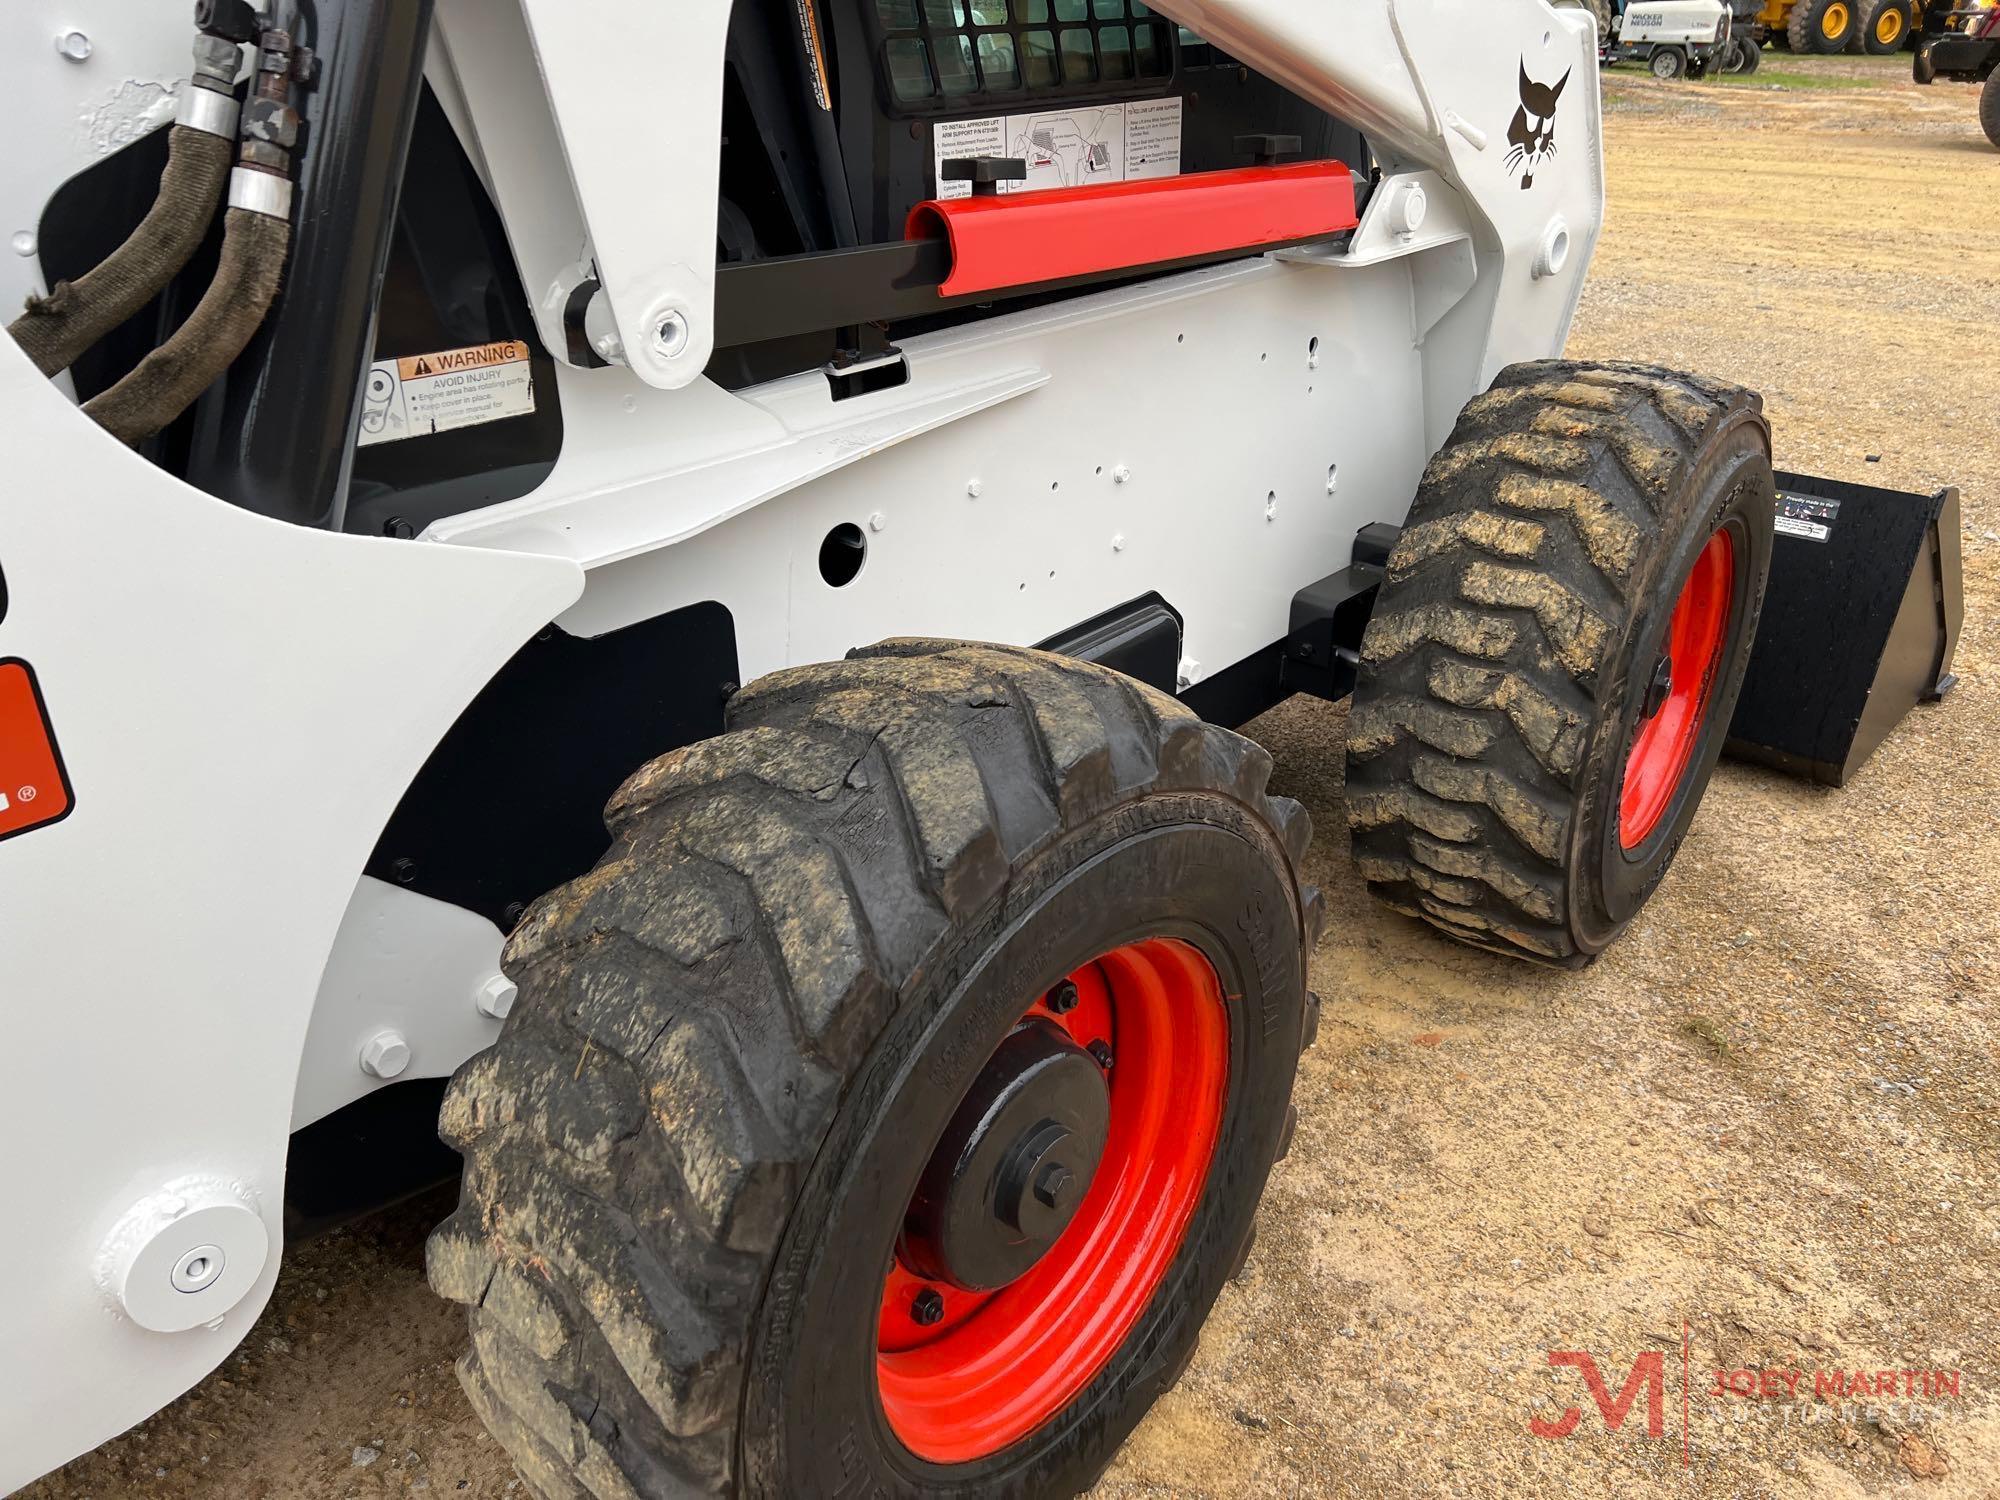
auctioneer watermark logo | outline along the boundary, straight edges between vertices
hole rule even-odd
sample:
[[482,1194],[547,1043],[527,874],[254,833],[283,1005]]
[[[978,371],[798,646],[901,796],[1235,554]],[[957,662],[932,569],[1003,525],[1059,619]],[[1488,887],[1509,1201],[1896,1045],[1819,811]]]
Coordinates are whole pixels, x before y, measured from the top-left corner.
[[[1726,1421],[1729,1409],[1715,1403],[1730,1403],[1740,1421],[1745,1403],[1760,1403],[1769,1419],[1806,1426],[1825,1423],[1831,1431],[1843,1432],[1866,1420],[1886,1430],[1922,1425],[1928,1415],[1923,1404],[1958,1398],[1963,1394],[1963,1372],[1957,1369],[1825,1369],[1775,1368],[1696,1371],[1693,1365],[1689,1324],[1682,1324],[1679,1433],[1668,1431],[1669,1368],[1666,1350],[1643,1350],[1621,1374],[1613,1360],[1602,1365],[1590,1351],[1552,1349],[1545,1354],[1551,1370],[1574,1369],[1606,1432],[1618,1435],[1643,1400],[1646,1439],[1680,1438],[1683,1464],[1692,1464],[1696,1401],[1703,1402],[1703,1416]],[[1583,1406],[1570,1404],[1554,1420],[1531,1416],[1528,1427],[1535,1437],[1555,1441],[1570,1437],[1587,1420]],[[1927,1444],[1904,1438],[1903,1458],[1913,1472],[1943,1474],[1943,1462]]]

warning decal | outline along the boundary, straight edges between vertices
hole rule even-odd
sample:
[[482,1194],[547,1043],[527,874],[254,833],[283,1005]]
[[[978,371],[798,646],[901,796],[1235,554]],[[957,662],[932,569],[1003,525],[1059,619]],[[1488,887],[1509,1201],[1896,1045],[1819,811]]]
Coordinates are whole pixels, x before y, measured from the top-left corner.
[[363,447],[443,432],[532,413],[536,408],[529,346],[516,340],[377,362],[370,368],[357,444]]
[[0,662],[0,840],[61,820],[70,812],[74,801],[34,675],[25,661],[10,659]]

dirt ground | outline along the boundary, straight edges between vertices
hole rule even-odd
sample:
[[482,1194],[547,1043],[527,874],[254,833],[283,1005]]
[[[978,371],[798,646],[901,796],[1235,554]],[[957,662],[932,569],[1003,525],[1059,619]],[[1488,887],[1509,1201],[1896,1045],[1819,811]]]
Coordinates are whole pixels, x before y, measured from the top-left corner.
[[[1842,792],[1725,766],[1667,884],[1620,947],[1584,974],[1549,974],[1460,949],[1368,903],[1346,859],[1340,768],[1341,710],[1300,699],[1251,726],[1279,760],[1275,789],[1306,801],[1320,831],[1311,863],[1337,915],[1313,965],[1327,1020],[1300,1073],[1298,1143],[1271,1183],[1245,1278],[1224,1292],[1191,1370],[1130,1441],[1098,1490],[1104,1496],[2000,1495],[2000,533],[2000,156],[1978,134],[1972,89],[1908,85],[1905,61],[1773,59],[1768,67],[1822,86],[1664,85],[1619,73],[1607,83],[1610,216],[1570,353],[1672,362],[1765,391],[1781,466],[1919,491],[1954,482],[1964,489],[1966,620],[1954,696],[1913,716]],[[463,1325],[421,1283],[421,1237],[445,1206],[433,1199],[295,1251],[258,1329],[212,1378],[148,1423],[23,1492],[27,1500],[522,1493],[451,1379]],[[1612,1396],[1654,1350],[1663,1388],[1661,1436],[1649,1437],[1646,1391],[1613,1437],[1576,1366],[1551,1367],[1550,1351],[1588,1351]],[[1714,1397],[1715,1371],[1771,1371],[1774,1395]],[[1573,1406],[1582,1416],[1566,1439],[1531,1432]],[[1813,1396],[1818,1372],[1841,1372],[1841,1395]]]

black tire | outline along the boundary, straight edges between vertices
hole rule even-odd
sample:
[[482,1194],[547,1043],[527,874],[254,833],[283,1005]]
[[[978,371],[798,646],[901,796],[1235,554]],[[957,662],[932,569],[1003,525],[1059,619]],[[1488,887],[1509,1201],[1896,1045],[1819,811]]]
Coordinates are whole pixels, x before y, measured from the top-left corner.
[[[1368,623],[1348,724],[1347,801],[1354,853],[1373,893],[1396,908],[1477,946],[1572,967],[1588,962],[1618,935],[1665,875],[1715,766],[1747,664],[1770,562],[1775,507],[1768,435],[1757,396],[1736,387],[1651,367],[1543,361],[1512,366],[1470,404],[1426,472]],[[1675,603],[1702,549],[1719,529],[1730,533],[1735,561],[1729,620],[1690,757],[1652,831],[1630,851],[1621,846],[1619,809],[1625,768]]]
[[[606,809],[614,844],[595,871],[537,901],[510,940],[504,965],[521,989],[498,1045],[463,1066],[448,1090],[441,1126],[467,1160],[462,1205],[428,1246],[433,1286],[470,1309],[472,1345],[459,1370],[472,1403],[541,1496],[629,1500],[679,1494],[1046,1496],[1084,1489],[1187,1361],[1213,1298],[1247,1249],[1257,1196],[1289,1137],[1289,1099],[1299,1051],[1317,1020],[1303,980],[1320,898],[1297,880],[1310,823],[1296,803],[1265,796],[1266,752],[1112,671],[1034,651],[902,640],[763,679],[731,700],[729,733],[663,757],[632,776]],[[940,1466],[917,1459],[887,1428],[874,1377],[879,1290],[923,1154],[1029,999],[1096,954],[1163,933],[1208,956],[1228,997],[1228,1092],[1211,1167],[1166,1276],[1110,1362],[1043,1427],[985,1459]]]
[[1663,81],[1670,81],[1681,77],[1687,70],[1687,60],[1679,50],[1671,47],[1654,48],[1648,60],[1648,66],[1652,76]]
[[1745,76],[1755,74],[1760,67],[1763,53],[1761,44],[1754,38],[1744,38],[1739,42],[1740,50],[1738,72]]
[[[1863,51],[1870,55],[1891,55],[1905,47],[1910,35],[1910,0],[1867,0],[1863,8],[1859,29]],[[1891,33],[1885,41],[1884,31]]]
[[[1855,0],[1799,0],[1790,14],[1786,30],[1791,50],[1808,54],[1831,55],[1844,51],[1856,33]],[[1835,24],[1834,17],[1844,17],[1844,21]]]
[[1612,14],[1611,0],[1556,0],[1557,5],[1589,10],[1596,20],[1598,40],[1602,43],[1611,37],[1615,23]]
[[2000,70],[1989,75],[1982,86],[1979,107],[1979,117],[1982,128],[1989,142],[2000,149]]

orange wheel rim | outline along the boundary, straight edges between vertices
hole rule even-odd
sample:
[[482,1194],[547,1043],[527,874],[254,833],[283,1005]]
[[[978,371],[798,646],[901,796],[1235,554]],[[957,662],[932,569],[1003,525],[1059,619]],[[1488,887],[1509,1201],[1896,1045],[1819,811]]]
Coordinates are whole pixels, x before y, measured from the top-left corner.
[[1845,4],[1836,3],[1829,6],[1823,14],[1822,23],[1822,31],[1824,36],[1830,39],[1838,37],[1846,31],[1849,23],[1849,13]]
[[1229,1051],[1228,1020],[1220,978],[1206,956],[1178,939],[1151,938],[1120,947],[1069,974],[1060,1009],[1041,996],[1025,1008],[1023,1024],[1057,1027],[1098,1056],[1109,1077],[1110,1123],[1103,1154],[1074,1219],[1029,1271],[996,1291],[966,1291],[934,1281],[899,1248],[882,1287],[875,1363],[879,1396],[890,1427],[909,1450],[936,1464],[961,1463],[988,1456],[1025,1437],[1068,1405],[1111,1360],[1164,1283],[1205,1189],[1225,1113]]
[[1627,759],[1620,799],[1620,842],[1627,852],[1639,847],[1654,833],[1671,806],[1698,747],[1716,679],[1724,658],[1734,609],[1735,542],[1729,530],[1717,530],[1698,557],[1670,618],[1663,660],[1670,674],[1660,706],[1641,724]]

